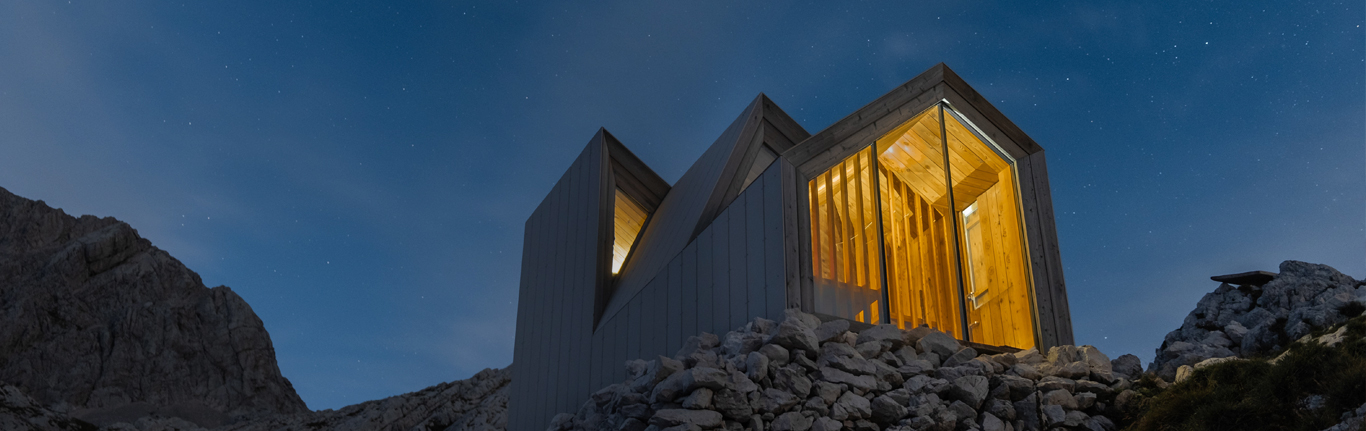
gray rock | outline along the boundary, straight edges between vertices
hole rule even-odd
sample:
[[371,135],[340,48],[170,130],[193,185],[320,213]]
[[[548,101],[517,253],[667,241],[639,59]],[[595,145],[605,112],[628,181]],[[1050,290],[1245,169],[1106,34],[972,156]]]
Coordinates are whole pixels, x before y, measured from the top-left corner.
[[758,352],[750,352],[747,357],[746,362],[746,374],[749,379],[755,381],[762,380],[768,376],[769,361],[768,357]]
[[682,424],[669,427],[662,428],[658,431],[701,431],[702,428],[694,424]]
[[868,399],[849,392],[846,392],[838,398],[834,405],[835,409],[841,408],[853,418],[867,418],[871,416],[871,404]]
[[903,363],[908,363],[920,359],[914,347],[908,345],[895,350],[894,353]]
[[653,360],[648,362],[646,368],[645,372],[635,379],[632,385],[632,390],[639,392],[644,392],[649,390],[662,381],[674,373],[683,369],[683,362],[673,359],[660,356]]
[[992,376],[992,386],[1003,386],[1008,389],[1009,399],[1013,401],[1018,401],[1031,394],[1035,393],[1036,389],[1035,381],[1021,377],[1007,374],[1005,375]]
[[1070,393],[1065,390],[1057,389],[1045,393],[1041,401],[1045,405],[1057,405],[1069,410],[1074,410],[1078,408],[1078,403],[1075,397]]
[[842,335],[847,332],[850,326],[848,320],[840,319],[836,319],[821,324],[815,329],[814,333],[820,343],[830,341]]
[[805,398],[810,395],[812,388],[812,382],[803,369],[795,366],[774,369],[771,373],[772,375],[772,383],[774,387],[787,391],[801,398]]
[[957,378],[953,381],[949,391],[949,395],[951,399],[962,401],[975,410],[981,407],[982,403],[986,398],[989,391],[988,378],[980,376],[965,376]]
[[753,321],[750,322],[750,327],[754,332],[762,334],[770,334],[777,324],[775,321],[756,316]]
[[1100,394],[1110,392],[1110,387],[1101,383],[1087,380],[1077,380],[1074,387],[1070,392],[1077,393],[1087,392],[1091,393]]
[[789,360],[789,351],[784,347],[771,343],[765,345],[759,349],[759,353],[762,354],[768,358],[770,362],[770,366],[777,367],[782,367],[788,364]]
[[961,401],[953,401],[948,407],[949,410],[953,412],[960,422],[964,421],[969,423],[961,425],[973,425],[977,416],[976,410]]
[[802,400],[791,393],[779,389],[769,388],[763,390],[760,398],[759,411],[766,413],[781,413],[798,404]]
[[4,385],[0,387],[0,429],[9,430],[56,431],[70,431],[85,430],[84,424],[72,419],[66,412],[53,410],[46,407],[26,394],[16,386]]
[[1129,380],[1138,380],[1142,373],[1142,364],[1140,359],[1134,355],[1130,354],[1125,354],[1111,361],[1112,369],[1114,373]]
[[899,420],[907,414],[907,409],[903,403],[901,403],[886,395],[881,395],[873,399],[870,404],[871,412],[871,420],[880,424],[889,424]]
[[0,313],[6,316],[0,331],[4,360],[0,360],[0,381],[24,388],[40,405],[66,404],[86,418],[103,418],[102,423],[136,422],[136,417],[120,417],[120,412],[143,405],[199,411],[196,424],[204,426],[277,414],[308,411],[288,380],[281,376],[272,343],[263,323],[246,302],[226,286],[207,288],[200,277],[166,252],[154,246],[129,225],[110,217],[72,217],[41,202],[25,199],[0,188],[0,274],[1,286]]
[[1084,425],[1088,431],[1112,431],[1116,429],[1116,425],[1107,417],[1099,415],[1089,417]]
[[713,390],[706,388],[698,388],[682,400],[680,404],[685,408],[692,409],[709,409],[712,405]]
[[822,416],[815,419],[811,431],[841,431],[843,426],[840,422],[830,418]]
[[1045,363],[1038,369],[1041,374],[1073,379],[1085,378],[1090,376],[1090,368],[1085,362],[1077,361],[1066,363],[1065,364]]
[[700,387],[716,390],[724,388],[731,384],[729,376],[725,371],[713,368],[701,367],[693,368],[674,373],[654,387],[650,399],[654,402],[669,402],[680,396],[687,394]]
[[803,411],[809,411],[819,415],[825,415],[829,414],[829,405],[821,397],[810,397],[802,407]]
[[840,386],[837,383],[823,382],[815,382],[815,389],[816,395],[822,399],[827,404],[833,404],[838,398],[841,392]]
[[865,358],[870,359],[878,358],[884,349],[884,344],[876,341],[861,342],[855,346],[855,350],[862,356]]
[[731,331],[726,334],[720,347],[726,356],[731,357],[743,357],[749,353],[758,350],[764,343],[765,335],[751,332]]
[[721,412],[726,418],[734,420],[740,420],[749,418],[753,413],[753,408],[744,394],[728,389],[716,391],[713,396],[713,404],[716,410]]
[[856,376],[847,372],[829,367],[820,367],[820,380],[829,382],[846,384],[855,389],[865,392],[876,388],[877,383],[874,377],[865,375]]
[[1066,419],[1067,413],[1062,406],[1050,404],[1042,406],[1041,411],[1044,426],[1053,427],[1063,424]]
[[1096,393],[1088,392],[1084,392],[1073,395],[1077,403],[1077,408],[1083,410],[1089,409],[1095,405],[1098,397]]
[[1042,373],[1033,366],[1025,363],[1021,363],[1012,367],[1009,372],[1014,375],[1027,379],[1034,380],[1038,380],[1043,377]]
[[1066,413],[1064,417],[1063,425],[1069,427],[1078,427],[1083,425],[1089,418],[1089,416],[1083,412],[1074,410]]
[[976,350],[970,347],[965,347],[944,360],[942,367],[955,367],[976,358],[977,354]]
[[814,315],[800,311],[800,309],[790,308],[785,310],[784,311],[784,320],[791,319],[797,319],[797,321],[805,327],[813,330],[822,324],[821,320]]
[[813,423],[812,419],[808,418],[797,412],[789,412],[779,415],[772,423],[770,428],[774,431],[806,431],[812,428]]
[[902,331],[895,325],[889,324],[884,324],[871,327],[860,332],[857,339],[857,344],[862,344],[868,342],[877,342],[886,343],[889,349],[894,350],[899,348],[905,344],[904,335]]
[[984,412],[980,416],[979,420],[983,431],[1005,431],[1006,427],[1004,422],[996,416],[991,413]]
[[1014,407],[1010,401],[999,399],[990,399],[983,410],[985,413],[989,413],[998,418],[1007,421],[1016,419],[1016,413]]
[[814,332],[803,324],[798,319],[790,317],[782,322],[776,330],[770,342],[789,349],[799,349],[810,352],[816,352],[819,348],[819,342]]
[[714,411],[706,410],[672,409],[663,409],[656,412],[649,420],[649,424],[665,428],[679,425],[690,424],[703,428],[713,428],[721,426],[723,419],[722,414]]
[[[468,379],[435,385],[418,391],[344,407],[340,409],[270,416],[219,427],[213,431],[262,431],[322,429],[340,431],[358,431],[382,429],[433,429],[457,431],[486,431],[506,429],[508,396],[511,386],[512,368],[483,370]],[[611,393],[626,392],[626,386],[604,390]],[[586,405],[596,403],[591,398]],[[635,404],[647,409],[647,405]]]
[[1013,407],[1016,413],[1017,420],[1021,422],[1023,426],[1021,428],[1029,430],[1040,430],[1044,425],[1044,419],[1040,415],[1040,407],[1038,399],[1038,393],[1034,392],[1022,399],[1013,403]]
[[1077,382],[1073,380],[1069,379],[1052,376],[1048,376],[1041,379],[1035,384],[1039,391],[1049,391],[1061,389],[1072,393],[1076,388]]
[[931,331],[918,340],[916,344],[918,351],[924,353],[933,353],[942,358],[946,358],[953,355],[960,349],[960,344],[952,337],[942,332],[935,331]]

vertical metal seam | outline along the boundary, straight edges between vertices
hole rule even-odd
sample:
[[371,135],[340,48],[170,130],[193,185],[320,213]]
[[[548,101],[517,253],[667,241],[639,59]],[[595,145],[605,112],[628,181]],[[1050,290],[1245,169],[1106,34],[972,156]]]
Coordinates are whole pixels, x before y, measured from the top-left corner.
[[[888,323],[892,322],[890,310],[890,287],[887,274],[887,257],[885,251],[884,227],[882,209],[882,197],[880,185],[880,174],[876,141],[870,145],[870,168],[872,179],[876,214],[874,218],[877,225],[876,229],[877,233],[879,261],[882,289],[882,314]],[[888,195],[890,199],[890,190]]]
[[960,323],[963,333],[963,340],[970,341],[971,337],[966,300],[964,293],[963,272],[962,268],[963,264],[960,247],[961,235],[959,231],[959,221],[954,198],[949,151],[947,144],[946,121],[943,101],[938,104],[939,120],[942,150],[944,155],[945,175],[949,205],[949,214],[954,237],[953,250],[955,266],[955,278],[957,282],[957,296],[959,300],[960,316]]

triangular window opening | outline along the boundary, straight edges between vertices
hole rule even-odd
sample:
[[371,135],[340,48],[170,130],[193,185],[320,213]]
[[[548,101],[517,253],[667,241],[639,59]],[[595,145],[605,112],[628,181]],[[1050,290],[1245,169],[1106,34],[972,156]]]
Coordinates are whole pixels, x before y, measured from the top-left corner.
[[742,184],[740,189],[742,192],[756,179],[778,158],[778,154],[767,146],[761,144],[760,149],[756,155]]
[[648,215],[643,207],[619,188],[616,187],[614,205],[614,235],[611,273],[614,275],[618,273],[623,265]]

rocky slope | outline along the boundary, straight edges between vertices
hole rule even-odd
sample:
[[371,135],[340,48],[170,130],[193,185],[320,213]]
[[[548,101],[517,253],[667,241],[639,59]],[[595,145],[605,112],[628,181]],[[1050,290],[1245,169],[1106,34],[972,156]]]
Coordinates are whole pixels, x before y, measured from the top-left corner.
[[1292,342],[1308,335],[1314,330],[1334,326],[1360,314],[1366,307],[1366,281],[1355,280],[1328,266],[1295,261],[1285,261],[1280,266],[1280,273],[1262,286],[1223,284],[1202,298],[1180,328],[1167,334],[1148,370],[1169,381],[1174,380],[1180,366],[1193,366],[1207,359],[1233,357],[1250,358],[1269,355],[1281,351]]
[[328,410],[270,417],[220,428],[214,431],[275,431],[280,430],[391,431],[498,431],[505,430],[508,395],[512,373],[511,368],[499,369],[486,369],[466,380],[440,384],[415,392],[349,406],[336,410]]
[[111,218],[73,217],[42,202],[25,199],[0,188],[0,322],[0,381],[20,387],[39,405],[50,406],[95,424],[134,419],[151,414],[180,417],[206,427],[280,413],[304,412],[308,409],[278,369],[269,335],[249,305],[226,286],[207,288],[196,273],[140,236],[130,225]]

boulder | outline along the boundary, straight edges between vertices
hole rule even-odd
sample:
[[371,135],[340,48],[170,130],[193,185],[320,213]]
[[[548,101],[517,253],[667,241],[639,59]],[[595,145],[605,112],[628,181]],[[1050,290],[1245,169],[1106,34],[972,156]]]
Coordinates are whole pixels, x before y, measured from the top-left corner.
[[787,412],[776,417],[771,424],[772,431],[806,431],[812,428],[813,421],[805,416],[798,412]]
[[881,395],[873,399],[870,404],[871,412],[871,420],[880,424],[889,424],[899,420],[907,414],[907,409],[904,404],[897,401],[886,395]]
[[814,332],[809,328],[802,324],[800,319],[790,317],[779,324],[770,342],[789,349],[800,349],[809,352],[816,352],[819,348],[819,342]]
[[722,425],[723,418],[721,414],[715,411],[703,410],[677,409],[662,409],[657,411],[649,420],[649,424],[663,428],[686,424],[695,425],[701,428],[715,428]]
[[931,331],[925,335],[916,342],[917,351],[924,353],[933,353],[942,358],[947,358],[958,352],[961,346],[954,338],[942,332],[936,331]]
[[886,343],[889,349],[896,349],[905,344],[904,335],[902,331],[895,325],[891,324],[878,325],[865,329],[858,334],[857,344],[862,344],[868,342],[875,342]]
[[950,398],[961,401],[971,407],[975,410],[981,407],[982,403],[986,398],[989,390],[988,378],[980,376],[964,376],[953,380],[949,393]]

